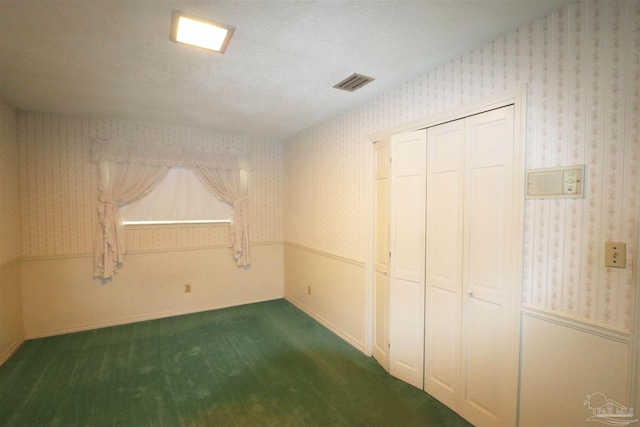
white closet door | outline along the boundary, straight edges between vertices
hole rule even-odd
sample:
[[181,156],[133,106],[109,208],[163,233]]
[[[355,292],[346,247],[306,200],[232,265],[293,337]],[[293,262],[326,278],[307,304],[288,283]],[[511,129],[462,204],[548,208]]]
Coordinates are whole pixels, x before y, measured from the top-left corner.
[[389,184],[390,148],[388,139],[374,143],[374,162],[375,168],[374,175],[375,207],[374,221],[375,225],[374,232],[374,280],[375,284],[374,291],[374,327],[373,356],[385,370],[389,371],[389,356],[388,352],[389,346],[388,321],[389,317],[389,288],[388,284],[389,260]]
[[460,335],[461,327],[463,231],[464,173],[464,144],[465,136],[464,119],[429,128],[427,132],[427,177],[426,274],[425,361],[424,390],[454,410],[459,411],[460,389],[460,358],[461,346]]
[[462,340],[464,344],[462,354],[462,381],[461,415],[476,426],[503,425],[516,425],[517,368],[515,352],[517,352],[515,293],[518,278],[514,274],[518,264],[515,254],[521,253],[516,246],[521,239],[513,234],[517,229],[514,214],[514,203],[522,202],[514,200],[513,175],[513,143],[514,139],[513,110],[510,106],[466,118],[465,161],[463,279],[465,295],[462,300]]
[[391,184],[391,238],[390,323],[390,373],[406,382],[422,389],[423,385],[424,359],[424,315],[425,209],[426,131],[416,131],[391,137],[392,151]]
[[515,425],[517,401],[517,310],[518,274],[521,239],[518,223],[515,217],[517,204],[522,202],[514,183],[514,130],[513,107],[509,106],[429,128],[427,146],[427,241],[426,262],[425,365],[424,380],[425,390],[477,426]]

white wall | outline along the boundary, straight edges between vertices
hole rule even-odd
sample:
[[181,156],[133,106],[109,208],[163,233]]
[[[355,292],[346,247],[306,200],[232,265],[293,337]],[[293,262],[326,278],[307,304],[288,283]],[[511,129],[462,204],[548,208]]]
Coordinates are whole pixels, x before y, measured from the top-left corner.
[[[283,249],[281,243],[261,245],[251,245],[252,263],[249,269],[238,269],[231,258],[227,247],[200,249],[164,251],[145,251],[127,254],[126,265],[112,281],[103,283],[91,279],[91,256],[76,256],[53,258],[35,258],[22,262],[22,271],[24,310],[24,325],[26,337],[32,338],[158,318],[274,299],[283,298]],[[184,284],[191,284],[191,293],[184,293]]]
[[23,315],[21,285],[19,263],[13,263],[11,264],[6,264],[0,267],[0,365],[21,345],[25,338],[23,326]]
[[348,259],[290,244],[285,244],[285,262],[284,275],[287,286],[285,290],[285,298],[314,318],[355,347],[364,352],[365,348],[365,319],[366,303],[361,297],[365,291],[364,286],[365,269],[364,264]]
[[523,333],[520,402],[520,425],[524,427],[583,426],[593,425],[595,421],[586,421],[594,412],[584,403],[593,393],[601,393],[607,398],[626,406],[630,406],[627,392],[630,379],[627,371],[629,350],[627,334],[579,321],[572,321],[542,312],[530,311],[523,313],[522,324]]

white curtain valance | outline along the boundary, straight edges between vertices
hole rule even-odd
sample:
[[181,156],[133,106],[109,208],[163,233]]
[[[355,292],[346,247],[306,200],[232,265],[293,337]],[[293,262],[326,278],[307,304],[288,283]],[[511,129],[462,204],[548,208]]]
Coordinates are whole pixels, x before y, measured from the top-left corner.
[[202,167],[223,170],[248,170],[248,165],[245,153],[230,151],[213,151],[195,150],[179,147],[175,147],[139,144],[124,141],[116,141],[100,139],[94,141],[91,153],[91,162],[107,162],[130,163],[154,166],[179,167]]

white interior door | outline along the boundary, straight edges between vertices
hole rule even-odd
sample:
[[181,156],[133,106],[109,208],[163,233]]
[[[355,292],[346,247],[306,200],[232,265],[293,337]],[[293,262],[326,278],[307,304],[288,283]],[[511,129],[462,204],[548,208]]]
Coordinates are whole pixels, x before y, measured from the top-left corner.
[[426,275],[425,360],[424,390],[454,410],[459,411],[460,389],[460,376],[462,280],[464,177],[464,149],[465,133],[464,120],[458,120],[427,129],[427,158]]
[[416,131],[393,136],[391,140],[391,242],[390,318],[390,373],[406,382],[422,389],[423,385],[424,359],[424,311],[425,211],[426,131]]
[[374,296],[374,325],[373,356],[385,370],[389,371],[389,336],[388,332],[389,314],[389,288],[388,284],[389,260],[389,213],[390,209],[389,202],[389,180],[390,158],[390,148],[388,139],[374,143],[374,193],[374,210]]
[[516,315],[517,272],[520,238],[514,235],[516,228],[514,201],[513,171],[514,159],[513,143],[514,139],[513,107],[509,106],[470,117],[465,119],[465,161],[463,283],[465,293],[462,299],[462,376],[461,415],[477,426],[515,425],[517,398],[517,346]]

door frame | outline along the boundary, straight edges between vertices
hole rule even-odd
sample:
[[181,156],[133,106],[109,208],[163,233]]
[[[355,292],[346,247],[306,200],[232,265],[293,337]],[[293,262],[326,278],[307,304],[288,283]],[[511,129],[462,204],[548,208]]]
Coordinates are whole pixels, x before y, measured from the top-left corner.
[[[628,370],[630,378],[629,392],[630,398],[630,408],[640,411],[640,290],[640,275],[637,268],[640,266],[640,243],[640,222],[637,229],[637,238],[634,262],[635,286],[633,291],[635,294],[635,302],[634,315],[629,337],[629,365]],[[638,207],[638,213],[640,216],[640,207]]]
[[[462,104],[458,106],[369,134],[368,143],[372,145],[377,141],[400,133],[422,129],[510,105],[514,105],[514,139],[517,149],[514,153],[514,175],[520,177],[515,184],[513,197],[517,202],[514,206],[514,216],[517,220],[515,225],[517,228],[514,234],[520,241],[519,248],[520,252],[516,257],[518,263],[514,271],[513,282],[517,284],[515,292],[514,317],[515,321],[516,341],[513,353],[516,357],[513,361],[517,366],[518,372],[520,361],[520,344],[521,296],[523,261],[525,186],[526,99],[527,93],[527,85],[521,85],[508,90]],[[373,347],[374,297],[374,252],[372,235],[374,224],[374,189],[372,184],[373,172],[374,150],[370,149],[369,174],[371,179],[367,180],[370,188],[366,193],[365,205],[367,209],[368,248],[367,253],[365,277],[366,283],[366,310],[365,353],[371,356]],[[520,409],[516,408],[516,418]],[[519,405],[519,396],[516,403]]]

